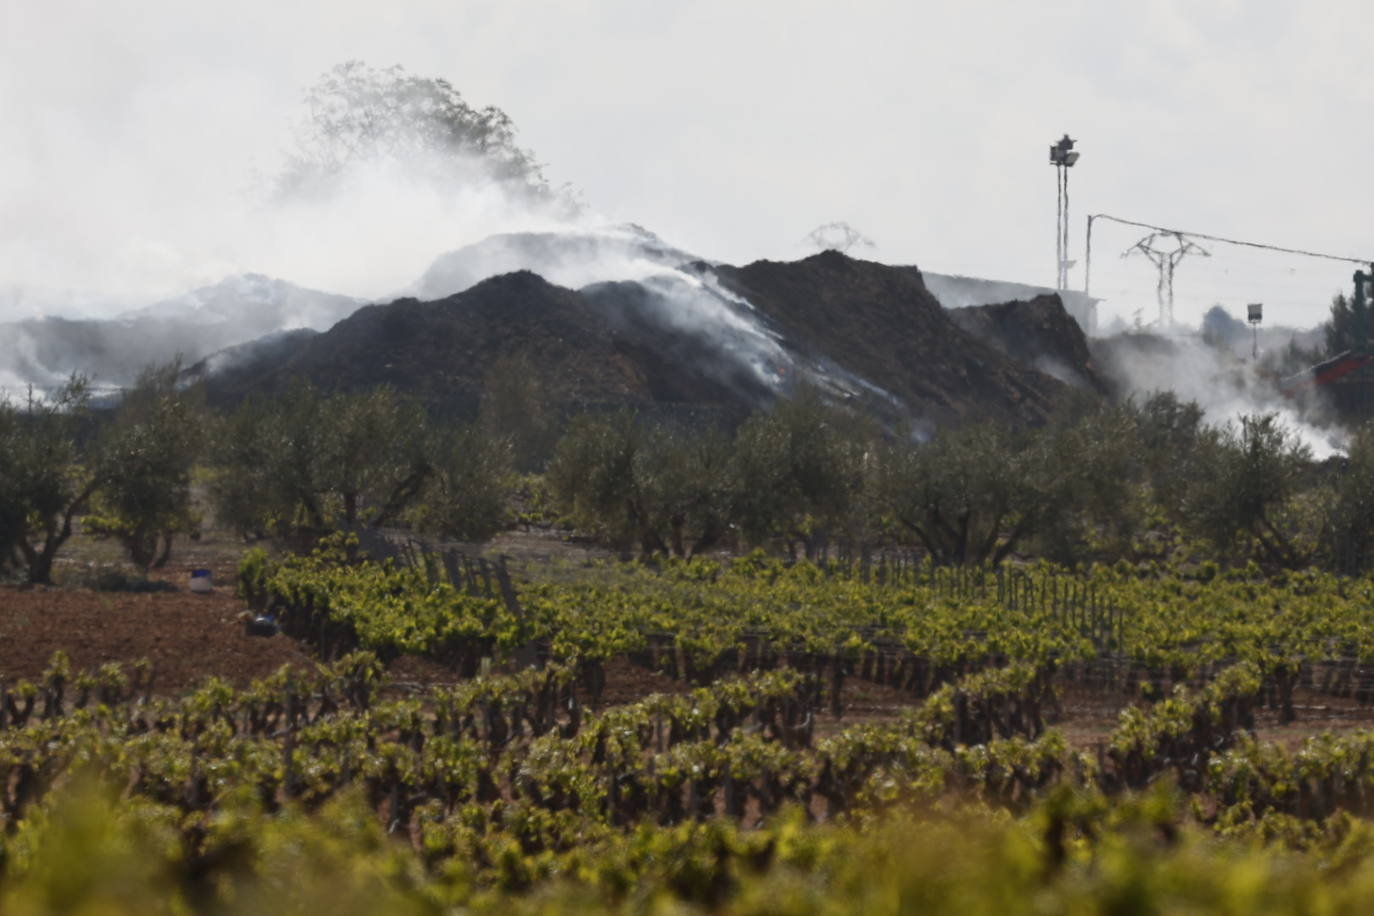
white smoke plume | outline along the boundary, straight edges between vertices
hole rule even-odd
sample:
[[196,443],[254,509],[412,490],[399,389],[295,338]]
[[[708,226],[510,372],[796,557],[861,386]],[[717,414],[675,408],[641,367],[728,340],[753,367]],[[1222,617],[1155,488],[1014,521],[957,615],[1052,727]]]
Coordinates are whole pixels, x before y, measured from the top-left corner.
[[1181,399],[1195,402],[1203,409],[1205,421],[1215,425],[1235,424],[1241,416],[1272,413],[1320,460],[1345,452],[1348,437],[1339,427],[1329,424],[1323,406],[1308,393],[1285,395],[1282,380],[1262,370],[1256,361],[1242,358],[1225,348],[1213,347],[1194,334],[1165,337],[1124,334],[1111,341],[1106,369],[1127,392],[1138,397],[1159,391],[1171,391]]
[[[28,383],[50,388],[75,370],[87,373],[99,385],[127,385],[143,360],[163,361],[179,354],[191,363],[213,351],[273,332],[300,327],[324,330],[365,302],[403,295],[437,255],[496,233],[565,227],[573,213],[565,196],[547,189],[515,143],[513,129],[495,109],[476,110],[489,150],[470,149],[449,139],[369,149],[350,138],[348,155],[322,159],[307,130],[338,127],[312,109],[293,131],[289,119],[265,118],[257,131],[216,132],[231,114],[208,104],[196,109],[196,123],[166,124],[144,109],[132,120],[140,135],[129,139],[124,125],[71,124],[59,117],[25,137],[37,147],[0,172],[0,198],[8,217],[0,223],[0,382],[9,392]],[[427,91],[445,105],[457,97],[446,83],[360,68],[368,90],[391,83]],[[162,85],[143,91],[153,111],[176,90]],[[90,156],[91,137],[105,143],[106,156]],[[410,128],[408,109],[392,113],[395,123]],[[148,147],[145,137],[163,142],[179,155]],[[264,157],[265,135],[280,152]]]
[[[203,122],[170,132],[141,111],[140,134],[169,138],[184,154],[173,163],[151,148],[126,160],[112,155],[102,169],[48,167],[61,181],[36,182],[13,197],[34,231],[0,231],[0,318],[9,346],[0,350],[6,388],[27,380],[50,387],[72,370],[83,370],[104,384],[127,384],[138,360],[183,354],[188,364],[220,349],[293,328],[326,329],[366,301],[388,301],[406,294],[436,300],[498,274],[526,268],[569,288],[627,281],[646,285],[640,304],[657,324],[711,338],[718,353],[776,391],[790,366],[790,358],[747,303],[728,294],[701,272],[681,269],[698,258],[635,226],[608,226],[567,192],[551,188],[532,154],[518,146],[514,126],[498,108],[476,108],[444,81],[349,61],[330,70],[307,90],[293,130],[283,121],[239,134],[212,155],[196,138],[226,115],[210,106],[196,110]],[[22,321],[40,315],[108,319],[76,327],[61,321]],[[274,133],[279,153],[262,159],[263,135]],[[236,148],[242,150],[241,173],[228,174],[225,165]],[[77,162],[75,151],[64,144],[60,161]],[[254,151],[261,162],[255,177],[247,167]],[[170,88],[159,85],[148,96],[161,101]]]
[[[296,328],[326,329],[367,301],[389,301],[404,295],[437,300],[498,274],[525,269],[570,288],[629,281],[646,286],[639,305],[660,325],[705,336],[724,359],[743,368],[768,389],[779,390],[792,361],[749,304],[725,292],[703,272],[682,269],[700,259],[635,226],[608,226],[566,192],[551,189],[531,154],[517,146],[513,126],[498,109],[474,109],[446,82],[351,62],[332,69],[309,91],[293,147],[254,181],[223,182],[240,190],[229,194],[222,187],[178,208],[158,188],[102,188],[114,207],[66,232],[7,240],[0,248],[0,279],[14,306],[42,304],[42,312],[70,317],[93,303],[116,323],[74,327],[57,321],[10,323],[11,354],[0,353],[7,386],[26,379],[48,387],[73,369],[97,376],[97,383],[125,385],[139,367],[127,364],[181,354],[188,362],[262,336]],[[54,275],[94,290],[50,288]],[[105,338],[110,346],[89,347],[91,337]]]
[[414,294],[421,299],[435,299],[458,293],[489,277],[518,270],[529,270],[558,285],[579,289],[629,282],[640,285],[644,294],[633,298],[638,315],[668,329],[708,338],[721,357],[748,371],[756,381],[773,390],[781,389],[794,361],[749,302],[723,288],[713,277],[702,259],[665,242],[650,231],[634,225],[603,226],[585,217],[576,224],[570,223],[551,231],[500,234],[439,257],[415,286]]
[[[347,64],[331,71],[314,84],[265,87],[246,81],[176,82],[141,80],[139,67],[123,67],[110,77],[108,113],[93,110],[92,85],[70,107],[20,108],[0,175],[0,321],[53,313],[69,317],[107,317],[249,272],[363,299],[386,298],[409,284],[437,254],[498,232],[543,227],[557,221],[556,209],[528,194],[533,163],[517,145],[513,125],[496,109],[472,109],[446,82]],[[0,110],[22,98],[0,84]],[[361,138],[346,131],[365,122],[376,134]],[[473,135],[442,132],[455,123]]]

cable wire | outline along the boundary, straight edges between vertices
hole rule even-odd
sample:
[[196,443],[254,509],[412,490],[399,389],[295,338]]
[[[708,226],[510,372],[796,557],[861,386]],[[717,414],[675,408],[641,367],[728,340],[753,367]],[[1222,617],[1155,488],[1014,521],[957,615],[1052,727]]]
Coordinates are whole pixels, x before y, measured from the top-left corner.
[[1330,254],[1234,239],[1201,233],[1158,226],[1099,213],[1088,216],[1089,226],[1094,219],[1104,219],[1121,224],[1173,234],[1181,235],[1234,245],[1303,256],[1366,265],[1374,263],[1374,258],[1357,258]]

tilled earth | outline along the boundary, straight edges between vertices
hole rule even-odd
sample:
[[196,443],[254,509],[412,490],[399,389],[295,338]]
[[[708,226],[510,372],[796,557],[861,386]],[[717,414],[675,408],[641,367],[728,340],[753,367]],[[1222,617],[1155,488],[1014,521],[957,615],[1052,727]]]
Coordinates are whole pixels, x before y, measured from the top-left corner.
[[243,623],[236,617],[245,607],[228,588],[217,588],[213,594],[199,595],[185,591],[148,593],[102,592],[77,588],[0,589],[0,679],[39,678],[56,650],[66,651],[75,670],[91,669],[112,661],[130,663],[144,658],[155,664],[154,687],[160,692],[181,691],[214,674],[240,685],[270,674],[283,664],[312,664],[310,657],[293,641],[283,638],[265,639],[246,635]]

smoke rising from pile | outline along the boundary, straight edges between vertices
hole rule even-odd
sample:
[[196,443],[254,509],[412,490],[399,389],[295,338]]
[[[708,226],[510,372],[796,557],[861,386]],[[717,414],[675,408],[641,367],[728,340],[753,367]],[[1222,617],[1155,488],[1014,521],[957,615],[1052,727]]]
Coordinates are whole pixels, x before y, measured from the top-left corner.
[[[491,276],[524,269],[539,274],[551,283],[583,291],[627,321],[652,323],[660,327],[700,338],[703,345],[721,362],[722,377],[727,380],[743,370],[754,384],[775,391],[783,387],[794,360],[749,302],[720,286],[703,260],[667,243],[649,231],[635,225],[596,226],[570,224],[552,231],[500,234],[439,257],[415,286],[416,297],[433,300],[458,293]],[[636,290],[614,290],[621,284],[635,284]]]
[[[499,108],[474,108],[447,82],[349,61],[330,70],[308,90],[292,148],[254,182],[192,182],[204,195],[175,200],[189,188],[106,187],[105,212],[5,245],[0,266],[10,292],[7,318],[36,313],[116,315],[122,326],[83,326],[78,332],[54,322],[12,324],[0,354],[6,388],[22,380],[50,387],[75,368],[115,387],[131,380],[129,369],[84,347],[84,338],[104,336],[109,347],[145,356],[149,344],[165,344],[152,360],[181,353],[189,364],[221,348],[294,327],[324,330],[366,300],[387,301],[408,294],[431,300],[457,293],[493,275],[526,268],[569,288],[624,281],[646,284],[642,317],[670,329],[709,338],[731,377],[741,367],[767,388],[777,389],[790,360],[747,303],[729,295],[704,274],[681,269],[697,258],[634,226],[609,227],[548,183],[532,154],[517,145],[514,126]],[[186,339],[191,326],[203,328],[201,339]]]
[[1172,391],[1182,400],[1195,401],[1203,410],[1206,421],[1217,426],[1237,422],[1241,416],[1272,413],[1320,460],[1345,452],[1348,436],[1338,428],[1327,425],[1324,408],[1310,396],[1286,397],[1280,389],[1280,379],[1263,371],[1253,360],[1241,358],[1227,348],[1210,345],[1198,336],[1165,337],[1127,334],[1112,340],[1104,367],[1127,392],[1138,397],[1157,391]]
[[[290,150],[263,156],[268,143],[281,146],[290,134],[284,117],[279,130],[222,130],[233,121],[232,98],[200,99],[196,123],[160,124],[145,109],[124,125],[69,123],[59,115],[27,137],[36,148],[0,174],[0,196],[8,216],[0,225],[0,323],[0,372],[0,387],[54,386],[75,369],[94,376],[97,384],[126,385],[132,376],[123,363],[141,357],[160,362],[180,353],[191,363],[209,352],[271,332],[300,327],[327,328],[366,300],[388,300],[404,294],[437,255],[499,232],[566,227],[576,215],[566,195],[550,190],[530,155],[515,145],[514,128],[499,110],[470,108],[447,83],[351,64],[337,68],[316,84]],[[174,87],[157,85],[138,108],[177,110]],[[92,138],[108,153],[91,162]],[[91,322],[31,321],[43,315]]]
[[[472,109],[446,82],[345,64],[319,80],[292,114],[286,87],[253,85],[253,80],[199,82],[143,81],[131,65],[112,76],[108,111],[91,112],[97,87],[76,87],[70,108],[26,109],[0,175],[0,200],[7,217],[0,226],[0,321],[45,314],[105,317],[249,271],[288,279],[298,284],[368,299],[386,297],[412,282],[436,254],[495,233],[558,223],[557,208],[528,194],[538,168],[515,144],[514,126],[497,109]],[[18,101],[8,87],[0,86],[0,103]]]
[[[7,218],[0,225],[0,321],[39,314],[110,316],[249,272],[363,300],[384,300],[410,292],[429,299],[459,291],[495,273],[525,267],[567,287],[622,280],[650,284],[664,324],[722,337],[731,355],[775,389],[789,365],[780,344],[748,304],[725,295],[682,265],[693,257],[631,227],[608,229],[592,213],[571,214],[492,176],[482,159],[415,150],[348,160],[310,193],[282,196],[274,177],[284,174],[290,157],[281,152],[289,121],[284,106],[253,111],[249,100],[281,95],[281,87],[259,87],[247,94],[222,85],[160,85],[96,127],[63,122],[59,114],[31,134],[40,138],[18,157],[20,167],[0,173],[0,192]],[[1133,391],[1165,387],[1201,402],[1216,421],[1271,407],[1292,412],[1292,406],[1274,403],[1261,379],[1234,381],[1211,355],[1184,347],[1166,361],[1127,359],[1123,370]],[[8,353],[1,347],[0,386],[27,380],[50,386],[64,375],[41,360],[38,343],[15,332]],[[334,312],[296,308],[288,302],[276,327],[322,326]],[[427,272],[437,255],[469,247],[466,275]],[[471,245],[498,234],[543,236],[544,249]],[[198,119],[168,123],[169,112],[190,112]],[[244,339],[269,330],[244,322]],[[260,178],[249,175],[256,160]]]
[[17,318],[37,314],[98,315],[124,311],[238,274],[255,273],[287,279],[296,284],[370,300],[389,297],[406,288],[440,252],[480,239],[492,233],[556,227],[563,221],[513,196],[494,180],[441,186],[411,161],[371,160],[349,165],[338,174],[327,194],[274,200],[261,187],[226,196],[186,214],[167,213],[162,221],[131,200],[117,206],[129,211],[129,220],[111,219],[106,237],[90,226],[80,229],[81,243],[72,245],[65,238],[6,245],[0,260],[7,295],[0,303],[0,317]]

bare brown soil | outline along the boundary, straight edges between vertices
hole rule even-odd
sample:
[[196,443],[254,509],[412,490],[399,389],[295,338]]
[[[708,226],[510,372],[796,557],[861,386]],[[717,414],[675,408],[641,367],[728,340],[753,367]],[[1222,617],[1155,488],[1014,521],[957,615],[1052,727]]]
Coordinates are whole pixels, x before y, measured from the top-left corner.
[[[636,702],[651,694],[681,694],[691,691],[691,685],[637,665],[624,658],[615,658],[607,661],[603,667],[606,678],[602,692],[599,707],[605,707]],[[581,695],[580,700],[586,701],[586,697]]]
[[240,685],[272,673],[283,664],[311,664],[309,656],[295,643],[282,637],[268,639],[249,637],[237,616],[244,608],[228,588],[219,587],[210,595],[196,595],[188,591],[153,593],[100,592],[76,588],[0,589],[0,675],[7,679],[40,677],[53,653],[61,649],[70,657],[74,670],[92,669],[109,661],[129,663],[145,658],[155,665],[155,687],[160,691],[180,691],[214,674]]
[[[1340,733],[1374,728],[1374,706],[1362,706],[1352,701],[1299,690],[1295,692],[1295,721],[1284,724],[1278,710],[1259,709],[1255,718],[1255,737],[1262,742],[1275,742],[1291,750],[1299,747],[1308,738],[1324,732]],[[1120,712],[1130,705],[1142,705],[1140,701],[1115,692],[1085,690],[1067,686],[1060,691],[1061,716],[1049,723],[1062,732],[1070,745],[1079,749],[1091,749],[1107,741],[1118,723]]]
[[1256,736],[1262,741],[1278,743],[1291,750],[1300,746],[1307,738],[1324,732],[1341,733],[1362,730],[1374,729],[1374,706],[1363,706],[1351,700],[1316,694],[1301,689],[1294,692],[1296,720],[1290,723],[1283,723],[1277,711],[1264,709],[1256,717]]

